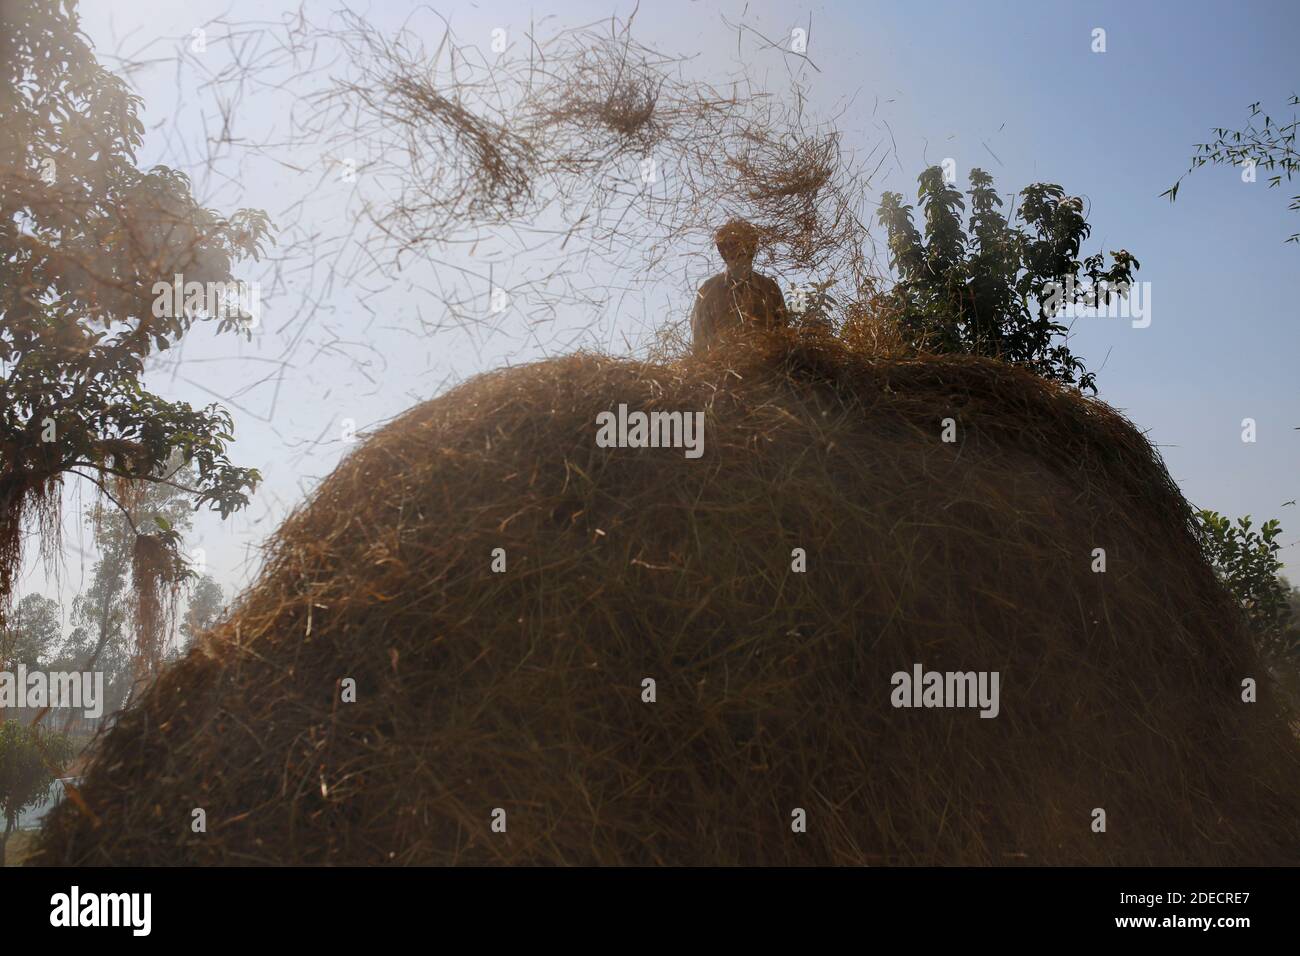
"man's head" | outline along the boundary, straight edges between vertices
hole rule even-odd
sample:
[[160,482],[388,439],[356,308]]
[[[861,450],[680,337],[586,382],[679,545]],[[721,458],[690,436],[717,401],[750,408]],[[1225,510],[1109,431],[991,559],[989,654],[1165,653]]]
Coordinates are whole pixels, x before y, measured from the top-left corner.
[[759,243],[759,232],[751,223],[740,219],[734,219],[721,226],[715,233],[715,241],[719,252],[727,266],[728,274],[738,278],[747,278],[752,270],[753,260],[757,252]]

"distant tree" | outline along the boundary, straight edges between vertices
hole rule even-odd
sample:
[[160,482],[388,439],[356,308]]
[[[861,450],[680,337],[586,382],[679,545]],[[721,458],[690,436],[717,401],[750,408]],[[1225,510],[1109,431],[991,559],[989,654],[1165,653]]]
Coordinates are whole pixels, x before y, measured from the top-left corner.
[[1295,587],[1284,577],[1279,578],[1286,595],[1287,610],[1281,632],[1279,647],[1282,659],[1278,666],[1278,675],[1291,699],[1294,709],[1300,714],[1300,588]]
[[222,588],[211,575],[203,575],[194,583],[189,599],[184,619],[180,627],[180,632],[187,646],[193,643],[194,639],[217,621],[224,609]]
[[[59,484],[69,474],[89,479],[114,503],[117,479],[167,483],[166,464],[176,452],[197,466],[197,481],[184,489],[196,507],[207,506],[225,515],[244,506],[260,475],[231,464],[225,453],[234,429],[230,414],[216,405],[200,410],[153,395],[141,382],[146,359],[179,343],[196,320],[215,317],[207,299],[190,298],[189,289],[230,288],[232,262],[260,255],[270,227],[264,211],[241,210],[227,218],[194,202],[186,175],[165,167],[137,169],[135,154],[143,139],[138,97],[99,64],[78,23],[76,0],[0,2],[0,615],[21,562],[21,529],[28,518],[56,507]],[[176,538],[135,529],[155,557],[159,575],[179,566]],[[220,331],[248,331],[249,318],[233,310],[217,322]],[[162,296],[177,275],[183,278],[184,302]]]
[[1066,196],[1059,185],[1038,183],[1021,190],[1021,205],[1012,222],[1000,212],[1003,202],[986,171],[971,169],[969,228],[962,223],[966,203],[959,191],[946,183],[941,167],[934,166],[920,174],[918,196],[924,221],[924,236],[913,223],[913,210],[897,192],[885,192],[877,216],[887,231],[891,265],[898,271],[898,283],[880,302],[913,347],[933,352],[979,354],[1020,364],[1049,379],[1095,391],[1095,377],[1060,339],[1069,330],[1055,319],[1067,305],[1105,305],[1129,289],[1138,261],[1124,249],[1113,253],[1107,269],[1103,252],[1080,258],[1082,242],[1091,234],[1081,199]]
[[[73,627],[58,659],[50,665],[52,670],[101,672],[104,676],[103,711],[105,715],[113,714],[125,705],[134,683],[133,660],[126,631],[122,627],[110,627],[105,640],[84,623]],[[80,595],[73,603],[75,618],[84,606],[85,595]],[[126,600],[123,596],[122,616],[126,616]]]
[[87,670],[102,672],[105,676],[105,713],[115,712],[125,702],[134,681],[129,585],[130,567],[129,531],[125,534],[98,534],[100,555],[91,572],[89,586],[73,599],[70,620],[72,631],[64,646],[59,665],[61,669],[80,671]]
[[34,666],[46,664],[53,660],[63,642],[60,605],[55,601],[36,594],[28,594],[18,601],[9,619],[0,625],[0,669],[11,668],[18,663]]
[[[39,667],[51,663],[63,641],[59,604],[38,594],[28,594],[18,602],[8,620],[0,623],[0,670],[13,671],[20,663],[31,667]],[[5,708],[0,704],[0,721],[5,720]]]
[[[92,570],[89,587],[74,600],[71,617],[73,631],[64,654],[81,669],[104,670],[111,700],[124,698],[130,686],[155,674],[161,663],[172,620],[169,614],[140,616],[138,600],[132,598],[145,587],[134,578],[143,572],[137,563],[136,546],[140,530],[165,533],[179,542],[191,527],[193,513],[188,495],[180,488],[193,480],[192,466],[181,465],[176,472],[176,483],[132,483],[121,501],[122,508],[106,508],[98,503],[88,509],[85,518],[92,530],[99,557]],[[186,570],[181,577],[193,577]]]
[[[1300,123],[1293,114],[1289,122],[1275,123],[1272,116],[1260,110],[1260,102],[1249,106],[1249,120],[1244,129],[1214,128],[1215,139],[1211,143],[1196,144],[1190,167],[1174,185],[1161,194],[1175,202],[1183,179],[1193,171],[1205,165],[1227,165],[1253,171],[1262,169],[1272,173],[1268,180],[1269,188],[1279,187],[1284,177],[1288,183],[1300,169],[1300,153],[1296,148],[1296,135]],[[1300,194],[1290,198],[1289,210],[1300,211]],[[1300,98],[1293,94],[1286,105],[1291,106],[1300,105]],[[1300,244],[1300,232],[1292,234],[1286,241]]]
[[1300,649],[1300,589],[1292,585],[1284,576],[1280,579],[1286,591],[1288,610],[1287,622],[1285,626],[1291,635],[1291,646]]
[[2,721],[0,725],[0,809],[5,821],[3,833],[0,837],[0,867],[4,867],[7,842],[16,828],[19,814],[26,808],[37,806],[49,799],[53,783],[72,755],[72,746],[66,735],[47,731],[16,721]]

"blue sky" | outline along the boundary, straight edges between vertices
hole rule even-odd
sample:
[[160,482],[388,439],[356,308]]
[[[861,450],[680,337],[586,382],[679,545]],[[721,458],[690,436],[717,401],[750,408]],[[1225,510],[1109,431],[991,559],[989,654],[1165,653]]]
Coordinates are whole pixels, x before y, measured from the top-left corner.
[[[1300,491],[1300,390],[1295,372],[1300,285],[1300,247],[1282,241],[1300,228],[1300,216],[1285,209],[1292,190],[1242,183],[1239,170],[1203,168],[1185,182],[1175,205],[1158,197],[1186,167],[1193,143],[1206,141],[1213,126],[1241,128],[1248,104],[1259,100],[1275,117],[1291,113],[1285,102],[1299,85],[1295,41],[1300,35],[1300,5],[1181,3],[868,4],[851,16],[857,27],[827,32],[848,51],[860,43],[873,83],[896,87],[906,99],[896,131],[914,145],[928,136],[931,156],[953,155],[990,170],[1002,187],[1049,179],[1090,200],[1094,244],[1130,249],[1143,262],[1140,278],[1152,282],[1153,322],[1146,330],[1110,320],[1079,320],[1073,346],[1100,372],[1100,396],[1122,409],[1160,445],[1172,472],[1191,501],[1224,513],[1282,517],[1289,565],[1296,568],[1300,510],[1280,507]],[[1259,422],[1256,444],[1241,442],[1241,421],[1250,416]],[[1107,52],[1092,53],[1089,40],[1094,27],[1106,29]]]
[[[1242,182],[1238,170],[1202,169],[1185,181],[1176,204],[1160,198],[1213,126],[1239,127],[1256,99],[1276,117],[1291,115],[1285,101],[1300,88],[1294,42],[1300,35],[1300,5],[1292,3],[699,3],[659,0],[641,5],[636,34],[666,52],[697,57],[691,68],[701,75],[724,75],[737,68],[735,32],[722,17],[778,39],[811,20],[808,54],[819,70],[806,75],[813,108],[826,114],[848,105],[840,121],[848,146],[866,149],[891,135],[897,150],[873,182],[872,199],[888,188],[913,196],[921,167],[952,157],[962,186],[972,165],[991,171],[1003,193],[1045,179],[1087,199],[1095,233],[1086,250],[1127,248],[1143,263],[1138,278],[1151,283],[1151,325],[1139,330],[1123,319],[1078,319],[1072,345],[1098,373],[1100,397],[1119,408],[1159,445],[1173,475],[1193,503],[1228,513],[1282,518],[1291,576],[1300,577],[1300,508],[1281,506],[1300,492],[1300,395],[1295,376],[1300,249],[1283,241],[1300,227],[1300,215],[1285,210],[1290,192]],[[362,322],[351,293],[339,292],[312,315],[309,331],[280,387],[260,378],[287,347],[274,318],[296,309],[292,289],[275,301],[266,334],[247,346],[197,340],[187,346],[183,365],[151,372],[151,387],[198,403],[218,394],[236,399],[237,459],[267,472],[266,494],[249,513],[225,524],[202,517],[194,535],[227,590],[246,584],[260,539],[349,446],[337,438],[344,418],[364,429],[478,371],[555,352],[570,330],[507,329],[493,337],[453,334],[427,341]],[[274,20],[298,4],[240,0],[186,2],[82,0],[83,25],[107,63],[118,48],[161,56],[196,27],[225,12],[233,20]],[[192,163],[216,112],[196,91],[203,80],[164,64],[131,77],[148,104],[145,163]],[[532,18],[568,27],[633,10],[633,3],[585,2],[543,6],[514,3],[438,5],[461,40],[486,46],[493,27],[522,32]],[[201,183],[213,205],[263,207],[273,216],[305,194],[317,199],[318,172],[291,172],[253,157],[232,157],[222,176]],[[612,347],[658,309],[686,308],[686,303],[648,301],[632,315],[608,315],[576,341]],[[241,130],[254,137],[283,123],[285,104],[270,94],[250,99],[239,114]],[[370,382],[350,378],[335,340],[360,341],[377,356]],[[746,59],[751,74],[778,84],[787,73],[787,58],[772,52]],[[381,26],[396,26],[411,14],[410,4],[353,3]],[[58,587],[75,594],[84,573],[74,554]],[[387,300],[395,325],[415,306],[409,301]],[[322,200],[309,214],[336,220],[341,208]],[[1259,439],[1242,443],[1241,422],[1256,419]],[[25,585],[48,592],[53,588],[34,567]],[[1106,30],[1106,53],[1092,52],[1094,28]],[[308,2],[308,12],[323,18],[331,5]]]

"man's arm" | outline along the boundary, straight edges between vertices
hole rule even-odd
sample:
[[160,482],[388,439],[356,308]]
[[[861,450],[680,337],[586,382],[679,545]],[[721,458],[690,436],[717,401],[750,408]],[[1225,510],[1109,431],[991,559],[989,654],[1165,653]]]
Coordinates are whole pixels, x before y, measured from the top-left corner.
[[710,280],[707,281],[697,290],[691,316],[692,344],[693,352],[698,355],[704,353],[712,344],[713,325],[709,300]]
[[777,328],[787,327],[790,323],[790,314],[785,302],[779,283],[769,277],[764,277],[767,288],[766,296],[767,302],[767,309],[772,327]]

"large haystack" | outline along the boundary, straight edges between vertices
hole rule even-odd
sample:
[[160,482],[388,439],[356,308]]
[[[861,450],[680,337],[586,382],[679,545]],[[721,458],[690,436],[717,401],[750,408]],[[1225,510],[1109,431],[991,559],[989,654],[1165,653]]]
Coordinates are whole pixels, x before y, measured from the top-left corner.
[[[159,679],[102,741],[80,797],[53,814],[40,849],[45,863],[764,863],[1295,863],[1300,842],[1300,762],[1238,619],[1196,549],[1187,506],[1145,439],[1116,412],[990,360],[871,361],[780,337],[726,357],[664,367],[583,355],[488,374],[409,412],[362,445],[278,533],[267,571],[231,619]],[[632,410],[705,411],[705,451],[597,447],[597,415],[623,403]],[[999,672],[1000,710],[891,707],[892,676],[919,663],[927,670]],[[1244,677],[1260,679],[1260,703],[1242,702]],[[193,809],[206,810],[207,833],[192,832]],[[356,702],[341,702],[345,678],[356,680]],[[791,570],[794,548],[806,550],[806,572]],[[643,679],[655,679],[656,701],[644,702]],[[506,571],[493,571],[495,548],[505,549]],[[954,419],[956,441],[944,442],[944,418]]]

